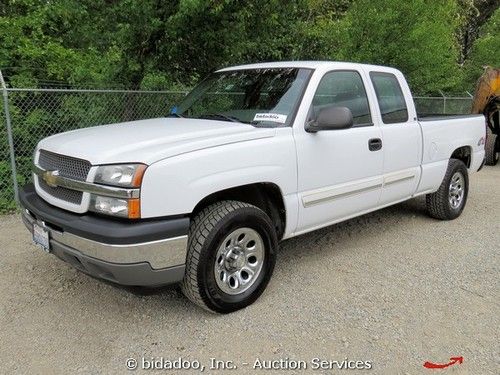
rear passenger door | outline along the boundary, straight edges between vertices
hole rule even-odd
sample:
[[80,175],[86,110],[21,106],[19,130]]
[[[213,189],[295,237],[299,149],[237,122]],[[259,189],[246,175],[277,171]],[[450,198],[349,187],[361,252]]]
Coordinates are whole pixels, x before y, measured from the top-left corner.
[[422,138],[420,126],[417,119],[410,91],[402,74],[396,71],[385,72],[381,71],[370,71],[369,74],[378,103],[378,110],[375,115],[382,131],[384,161],[383,166],[383,186],[379,206],[397,202],[411,197],[417,187],[421,172],[420,167],[422,156]]

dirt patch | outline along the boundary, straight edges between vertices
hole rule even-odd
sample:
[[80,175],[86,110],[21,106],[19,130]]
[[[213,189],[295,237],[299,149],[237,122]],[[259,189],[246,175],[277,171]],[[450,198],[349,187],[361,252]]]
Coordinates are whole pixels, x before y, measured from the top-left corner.
[[[33,246],[29,235],[16,215],[0,216],[0,242],[2,253],[0,264],[0,347],[1,373],[125,373],[127,359],[155,358],[197,360],[209,367],[211,358],[233,362],[239,373],[256,373],[252,368],[256,360],[304,360],[312,370],[312,359],[372,361],[374,374],[404,374],[429,373],[423,366],[424,361],[447,363],[450,357],[463,356],[465,363],[448,368],[449,373],[472,374],[497,374],[498,368],[500,314],[499,303],[500,198],[500,168],[488,168],[472,177],[469,200],[462,217],[450,222],[439,222],[426,216],[422,199],[417,199],[284,242],[281,246],[274,275],[264,295],[253,305],[242,311],[226,316],[212,315],[188,302],[174,287],[157,290],[121,288],[90,278]],[[325,373],[345,372],[334,369]]]

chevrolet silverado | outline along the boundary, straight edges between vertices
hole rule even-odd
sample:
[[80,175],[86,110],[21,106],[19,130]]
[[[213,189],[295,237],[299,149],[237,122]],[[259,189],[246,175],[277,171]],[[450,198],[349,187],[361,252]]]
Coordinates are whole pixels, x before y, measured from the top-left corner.
[[152,286],[179,283],[186,296],[195,303],[212,312],[228,313],[250,305],[261,295],[271,278],[280,241],[425,194],[430,217],[443,220],[455,219],[460,215],[467,201],[470,174],[479,170],[484,163],[486,130],[485,119],[482,115],[424,118],[418,117],[409,87],[402,73],[394,68],[339,62],[299,62],[295,61],[231,67],[214,72],[193,89],[166,117],[86,128],[50,136],[40,141],[34,153],[33,182],[20,191],[23,220],[38,245],[81,271],[102,279],[125,285]]

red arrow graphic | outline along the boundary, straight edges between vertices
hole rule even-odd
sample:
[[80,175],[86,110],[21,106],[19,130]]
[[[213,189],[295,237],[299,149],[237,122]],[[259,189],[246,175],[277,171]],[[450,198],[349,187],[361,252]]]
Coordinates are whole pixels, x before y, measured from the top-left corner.
[[452,357],[450,358],[450,362],[446,364],[437,364],[430,362],[425,362],[423,366],[426,368],[431,369],[443,369],[458,363],[461,364],[463,363],[463,357],[461,356],[459,357]]

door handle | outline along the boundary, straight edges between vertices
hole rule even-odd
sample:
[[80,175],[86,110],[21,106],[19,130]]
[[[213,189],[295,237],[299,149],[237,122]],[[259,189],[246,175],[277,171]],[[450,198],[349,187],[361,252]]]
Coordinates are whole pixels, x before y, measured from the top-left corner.
[[381,149],[382,149],[382,140],[379,138],[373,138],[368,141],[368,146],[370,151],[377,151]]

